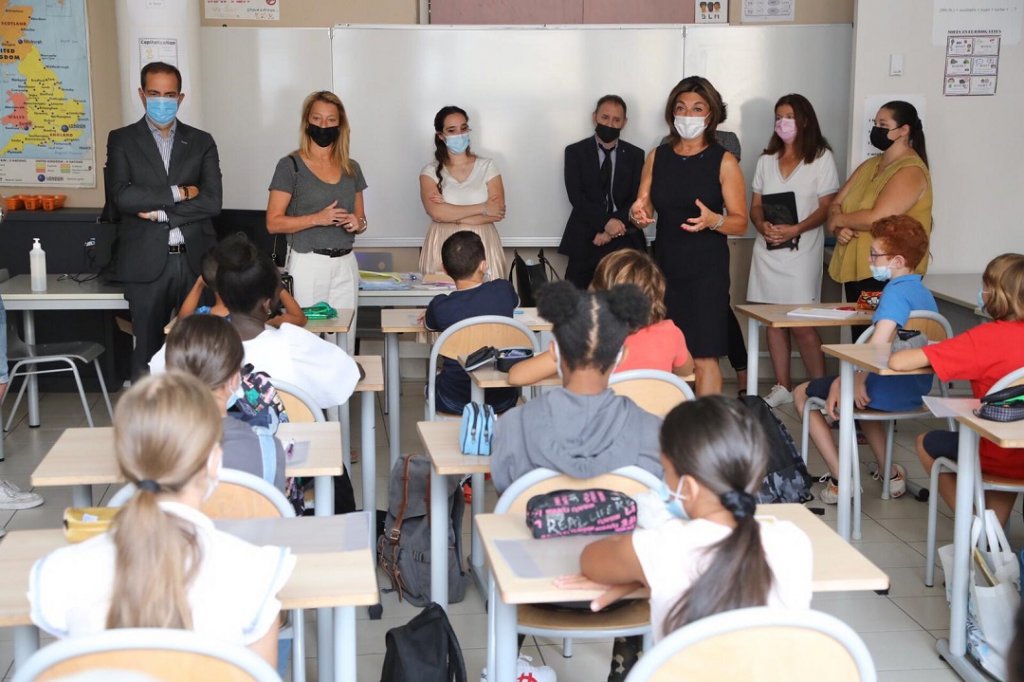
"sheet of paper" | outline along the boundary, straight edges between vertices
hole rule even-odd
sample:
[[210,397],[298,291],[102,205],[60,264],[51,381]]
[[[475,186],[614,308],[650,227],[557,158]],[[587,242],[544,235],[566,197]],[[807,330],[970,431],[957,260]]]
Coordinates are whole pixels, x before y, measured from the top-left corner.
[[603,537],[598,535],[591,536],[574,536],[541,540],[530,539],[516,539],[496,540],[494,544],[514,573],[521,578],[534,579],[547,577],[551,578],[579,573],[579,556],[585,546]]
[[787,312],[787,315],[797,317],[805,317],[829,319],[845,319],[856,315],[856,310],[843,310],[832,308],[797,308]]
[[922,400],[936,418],[953,418],[960,416],[971,414],[973,410],[979,407],[980,401],[975,398],[944,398],[940,396],[924,396]]
[[295,554],[307,554],[355,551],[369,547],[369,512],[355,512],[348,514],[319,517],[302,517],[269,519],[215,520],[215,527],[258,546],[269,545],[289,547]]

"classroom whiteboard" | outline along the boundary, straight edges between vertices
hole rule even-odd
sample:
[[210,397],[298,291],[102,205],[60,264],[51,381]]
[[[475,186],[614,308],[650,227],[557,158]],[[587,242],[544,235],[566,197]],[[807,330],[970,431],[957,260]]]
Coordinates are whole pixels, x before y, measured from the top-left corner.
[[724,128],[738,134],[744,151],[741,161],[748,187],[758,155],[772,133],[774,100],[788,92],[801,92],[813,102],[841,169],[847,167],[852,29],[849,25],[787,26],[487,26],[348,25],[327,29],[202,27],[204,116],[221,152],[225,208],[265,209],[269,182],[278,159],[297,147],[301,101],[313,90],[332,88],[344,101],[352,124],[352,155],[362,166],[369,186],[364,194],[371,230],[359,239],[360,246],[421,246],[429,220],[419,200],[418,173],[433,157],[433,116],[440,107],[454,103],[469,112],[474,152],[496,160],[505,184],[508,215],[497,227],[506,246],[550,246],[558,243],[570,209],[563,186],[563,147],[593,133],[590,114],[599,96],[614,92],[627,99],[629,121],[622,138],[648,150],[656,146],[668,130],[663,118],[666,95],[683,75],[704,74],[717,86],[730,108]]

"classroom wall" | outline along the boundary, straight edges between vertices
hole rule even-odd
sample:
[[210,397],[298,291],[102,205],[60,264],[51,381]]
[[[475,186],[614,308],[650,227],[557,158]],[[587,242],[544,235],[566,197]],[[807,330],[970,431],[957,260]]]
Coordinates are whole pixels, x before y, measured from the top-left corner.
[[[924,125],[934,193],[931,273],[980,272],[993,256],[1008,251],[1024,252],[1024,231],[1021,227],[1019,195],[1024,179],[1021,162],[1024,157],[1024,135],[1020,135],[1020,115],[1024,108],[1024,45],[1002,46],[996,95],[987,97],[943,97],[944,47],[931,45],[932,3],[923,1],[894,3],[888,0],[858,0],[856,11],[851,122],[864,122],[876,113],[864,109],[864,98],[878,94],[917,94],[925,97]],[[898,53],[905,55],[905,76],[889,77],[889,54]],[[851,164],[857,163],[861,129],[851,125]]]

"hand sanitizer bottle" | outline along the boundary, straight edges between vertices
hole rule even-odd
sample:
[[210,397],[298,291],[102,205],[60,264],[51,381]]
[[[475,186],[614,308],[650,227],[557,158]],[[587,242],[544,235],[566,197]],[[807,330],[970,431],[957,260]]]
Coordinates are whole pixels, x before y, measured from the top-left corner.
[[30,251],[30,267],[31,291],[46,291],[47,285],[46,256],[41,246],[40,238],[34,238],[34,243],[33,247]]

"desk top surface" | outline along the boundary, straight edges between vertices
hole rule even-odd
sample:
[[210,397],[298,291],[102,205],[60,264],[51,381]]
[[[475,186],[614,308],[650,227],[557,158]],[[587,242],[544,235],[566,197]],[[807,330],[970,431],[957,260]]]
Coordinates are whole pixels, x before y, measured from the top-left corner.
[[[381,310],[381,328],[384,333],[410,333],[427,331],[420,317],[424,314],[424,308],[394,308]],[[552,325],[538,316],[536,308],[517,308],[514,313],[513,319],[523,323],[534,332],[552,330]]]
[[[374,556],[366,545],[368,539],[364,530],[359,550],[333,551],[325,548],[309,551],[308,542],[300,538],[305,547],[297,545],[294,550],[297,560],[292,576],[278,595],[285,609],[367,605],[377,603],[379,597]],[[0,543],[0,573],[5,577],[0,583],[0,627],[30,624],[28,593],[29,572],[36,560],[56,549],[67,545],[62,529],[11,531]],[[301,524],[303,532],[298,535],[322,536],[337,531],[337,525],[348,523],[353,514],[337,517],[306,517],[280,520]],[[273,524],[277,519],[245,521],[249,524]]]
[[357,384],[355,388],[355,392],[378,392],[384,390],[384,382],[382,356],[364,355],[359,356],[353,356],[353,358],[362,368],[365,375]]
[[460,421],[456,420],[430,422],[426,421],[417,422],[417,431],[431,461],[435,472],[441,475],[450,475],[480,473],[490,473],[490,457],[484,456],[462,455],[460,443]]
[[[123,478],[118,468],[114,450],[114,436],[112,427],[66,428],[32,474],[31,481],[34,486],[99,485],[123,482]],[[303,463],[286,465],[286,475],[307,477],[324,476],[339,476],[342,472],[340,425],[336,422],[315,423],[285,423],[280,425],[278,436],[283,443],[293,438],[298,442],[306,441],[310,443],[308,458]]]
[[333,319],[321,320],[308,320],[305,328],[314,333],[348,333],[350,328],[354,313],[353,309],[337,309],[337,317]]
[[[506,388],[513,387],[508,382],[508,373],[499,371],[492,366],[486,366],[467,372],[472,378],[473,383],[482,388]],[[556,375],[541,380],[527,386],[562,386],[562,379]]]
[[857,367],[879,375],[887,376],[924,375],[933,373],[931,367],[905,371],[897,371],[889,368],[888,363],[891,352],[888,345],[875,345],[864,343],[862,344],[827,344],[822,346],[822,350],[826,354],[851,363]]
[[[476,515],[475,520],[484,544],[486,554],[504,602],[518,604],[562,602],[568,600],[587,601],[599,595],[598,591],[576,590],[567,598],[566,590],[556,588],[552,581],[556,576],[579,573],[578,556],[582,546],[598,538],[572,538],[541,540],[533,539],[521,513]],[[816,592],[863,590],[886,590],[889,586],[888,576],[802,505],[795,504],[759,505],[758,515],[794,522],[810,537],[813,549],[812,589]],[[511,550],[535,560],[525,564],[535,571],[532,576],[522,577],[507,561],[505,553]],[[559,551],[558,543],[565,544],[565,551]]]
[[128,308],[123,287],[108,284],[97,278],[81,282],[77,282],[70,279],[59,280],[60,275],[47,275],[47,290],[42,292],[31,291],[31,280],[29,275],[18,275],[5,282],[0,283],[0,295],[8,309],[31,309],[39,306],[33,304],[63,301],[71,304],[91,301],[95,303],[102,302],[106,308]]
[[873,311],[868,310],[858,311],[847,317],[839,319],[789,315],[790,311],[800,308],[806,308],[830,310],[849,306],[843,303],[820,303],[816,304],[745,304],[736,306],[736,310],[745,315],[757,320],[766,326],[781,328],[814,326],[815,327],[864,325],[870,325]]

